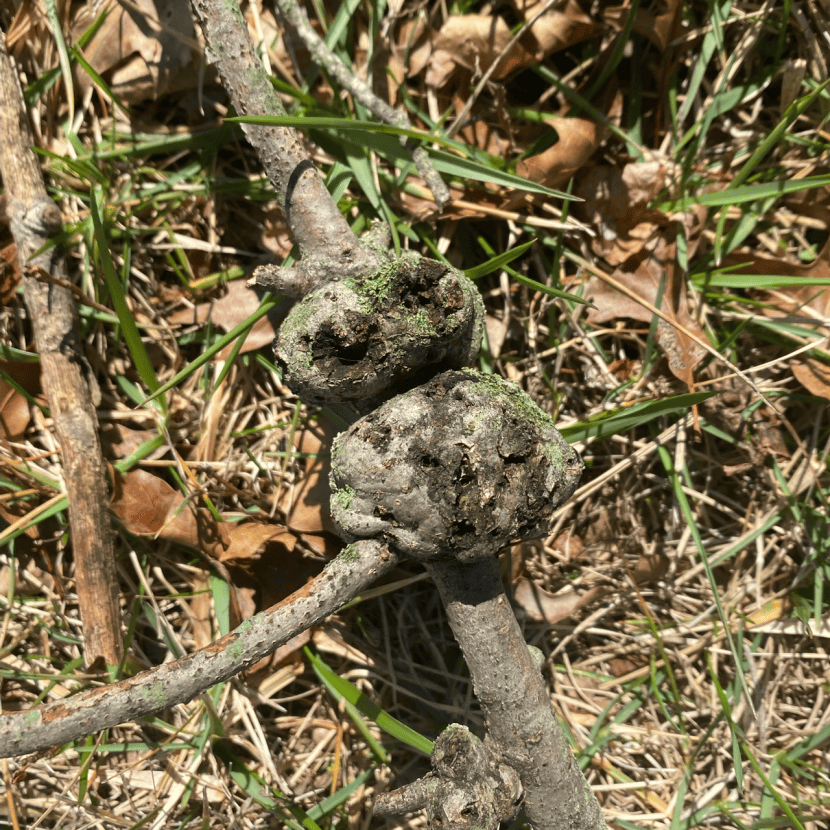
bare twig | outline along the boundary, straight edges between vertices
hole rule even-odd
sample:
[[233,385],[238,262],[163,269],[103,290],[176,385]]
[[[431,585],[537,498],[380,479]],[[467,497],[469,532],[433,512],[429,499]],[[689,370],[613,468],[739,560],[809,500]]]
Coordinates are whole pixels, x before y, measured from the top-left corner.
[[234,631],[208,646],[178,660],[150,669],[124,681],[88,691],[23,712],[0,715],[0,758],[38,751],[68,742],[129,720],[145,717],[161,710],[187,701],[216,684],[227,680],[278,648],[283,643],[336,611],[395,564],[398,558],[379,542],[361,542],[347,548],[311,582],[275,606],[245,621]]
[[524,791],[524,811],[534,830],[557,830],[564,827],[586,830],[600,830],[606,826],[601,809],[579,768],[562,730],[555,717],[543,677],[525,641],[503,589],[498,560],[494,557],[472,564],[439,560],[428,562],[426,566],[441,594],[453,632],[465,656],[475,693],[483,708],[489,735],[504,759],[520,776]]
[[[304,257],[313,261],[323,259],[322,268],[328,279],[360,269],[367,256],[328,191],[304,148],[299,134],[290,128],[242,124],[246,136],[255,149],[274,188],[292,233]],[[214,0],[193,0],[192,5],[204,33],[209,52],[216,62],[222,82],[238,114],[257,116],[285,116],[286,112],[276,95],[265,71],[255,55],[243,16],[237,3],[225,3]]]
[[[6,49],[4,35],[0,34],[0,164],[7,198],[7,210],[23,272],[24,296],[40,357],[44,384],[61,452],[74,556],[76,585],[84,631],[84,651],[88,664],[102,658],[108,665],[117,665],[122,657],[121,622],[111,527],[107,509],[108,496],[93,396],[84,371],[85,364],[78,335],[78,320],[71,292],[61,285],[67,283],[66,265],[56,247],[33,256],[48,243],[50,235],[61,228],[62,218],[59,209],[47,194],[39,164],[31,149],[33,141],[20,86]],[[55,280],[54,284],[38,280],[38,273],[46,273]]]
[[[283,15],[295,29],[308,49],[314,62],[323,68],[361,104],[383,122],[402,129],[412,129],[404,112],[398,111],[381,99],[332,52],[312,27],[304,11],[295,0],[277,0],[277,4]],[[411,154],[417,169],[429,188],[440,210],[451,200],[450,192],[431,162],[424,148],[414,146],[410,140],[402,136],[401,143]]]

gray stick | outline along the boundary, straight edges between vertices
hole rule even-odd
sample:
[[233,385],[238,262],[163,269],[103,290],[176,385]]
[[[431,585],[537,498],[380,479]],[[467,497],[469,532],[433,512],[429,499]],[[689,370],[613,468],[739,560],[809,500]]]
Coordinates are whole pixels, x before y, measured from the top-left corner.
[[39,751],[75,740],[127,721],[148,716],[163,709],[188,701],[218,683],[228,680],[290,639],[336,611],[396,564],[398,557],[378,542],[361,542],[345,548],[313,581],[273,607],[246,620],[232,632],[208,646],[178,660],[155,667],[126,680],[83,692],[66,699],[38,706],[26,711],[0,715],[0,757],[10,757]]
[[[307,153],[297,132],[289,128],[242,124],[246,136],[255,149],[274,188],[294,238],[304,256],[323,254],[334,264],[349,265],[364,256],[357,239],[331,197]],[[216,62],[223,85],[240,115],[265,116],[283,116],[287,114],[277,96],[263,67],[256,57],[238,3],[213,0],[192,0],[192,5],[203,30],[208,49]]]
[[580,770],[564,734],[555,717],[542,675],[529,650],[503,589],[498,560],[494,557],[470,564],[435,559],[425,563],[440,593],[454,634],[464,654],[471,676],[475,693],[484,710],[489,735],[508,764],[519,773],[524,791],[524,811],[534,830],[558,830],[565,827],[575,830],[605,830],[605,823],[600,806]]

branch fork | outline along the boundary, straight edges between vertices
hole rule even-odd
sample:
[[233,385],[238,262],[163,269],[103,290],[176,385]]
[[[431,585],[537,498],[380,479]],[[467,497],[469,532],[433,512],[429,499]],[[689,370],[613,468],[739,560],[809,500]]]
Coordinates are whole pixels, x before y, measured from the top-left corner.
[[[335,610],[406,554],[423,561],[438,588],[485,713],[488,735],[483,743],[455,724],[438,737],[431,774],[407,788],[379,800],[378,808],[393,813],[426,807],[431,827],[492,828],[514,816],[520,804],[536,830],[605,828],[601,811],[578,767],[555,717],[545,685],[502,588],[496,553],[512,541],[548,535],[556,508],[574,492],[584,465],[543,412],[514,384],[464,369],[478,353],[485,320],[481,297],[461,272],[412,254],[394,260],[380,230],[358,242],[292,130],[245,124],[244,128],[276,190],[302,257],[297,269],[261,269],[255,280],[284,293],[308,297],[297,305],[280,332],[275,351],[291,388],[312,402],[350,403],[366,414],[336,439],[332,453],[332,514],[349,546],[316,580],[284,602],[246,622],[208,648],[125,681],[25,712],[0,716],[0,757],[33,751],[180,703],[234,674]],[[255,54],[237,3],[191,0],[236,111],[254,115],[285,114]]]

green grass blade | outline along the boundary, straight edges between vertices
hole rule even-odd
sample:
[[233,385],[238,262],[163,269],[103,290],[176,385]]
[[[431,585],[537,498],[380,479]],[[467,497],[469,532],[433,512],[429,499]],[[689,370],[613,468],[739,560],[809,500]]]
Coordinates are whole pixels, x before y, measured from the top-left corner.
[[60,68],[66,90],[68,114],[67,123],[71,129],[73,124],[75,107],[74,90],[74,82],[72,75],[70,59],[57,9],[54,0],[45,0],[46,15],[50,25],[58,54]]
[[322,830],[318,824],[299,806],[288,804],[284,795],[268,787],[261,777],[232,752],[229,745],[223,742],[215,741],[213,745],[213,753],[227,765],[229,775],[239,789],[255,802],[279,817],[290,830]]
[[[152,364],[140,336],[133,316],[126,301],[126,296],[115,269],[109,250],[109,241],[104,229],[101,205],[102,195],[98,188],[93,187],[90,191],[90,215],[92,220],[98,258],[107,288],[122,330],[123,335],[137,371],[148,390],[154,393],[154,397],[161,395],[159,383]],[[166,413],[166,401],[162,397],[158,403],[162,411]]]
[[669,213],[686,210],[695,205],[702,205],[708,207],[722,207],[754,202],[770,198],[783,196],[798,192],[830,186],[830,174],[805,178],[759,183],[665,201],[656,204],[654,208]]
[[231,631],[230,616],[231,598],[230,591],[230,587],[226,581],[212,571],[210,572],[209,579],[210,591],[213,599],[214,611],[217,619],[220,635],[225,636]]
[[[417,131],[374,122],[334,118],[241,116],[226,120],[236,122],[243,122],[274,126],[288,126],[303,130],[320,129],[331,131],[343,143],[347,140],[343,134],[354,131],[361,131],[367,134],[362,143],[389,160],[402,165],[411,163],[408,154],[398,141],[388,141],[390,137],[403,135],[416,140],[450,146],[467,153],[468,148],[458,142]],[[543,186],[495,167],[489,167],[479,161],[438,150],[426,148],[436,170],[441,173],[482,182],[496,184],[559,199],[573,199],[577,198]],[[500,160],[492,157],[493,165],[501,164]]]
[[319,678],[324,682],[332,694],[349,702],[391,736],[396,739],[427,755],[431,754],[434,744],[429,740],[385,712],[350,682],[340,677],[318,656],[313,654],[308,648],[304,647],[305,652]]
[[730,183],[728,190],[732,190],[742,185],[749,177],[772,148],[778,146],[793,123],[805,112],[830,84],[830,78],[828,78],[807,95],[789,106],[778,123],[762,141]]
[[310,819],[316,821],[320,821],[346,802],[353,793],[365,784],[365,783],[375,772],[375,768],[370,768],[365,770],[353,780],[322,801],[316,806],[308,810],[307,814]]
[[780,794],[774,784],[764,772],[750,747],[744,742],[742,746],[743,751],[756,773],[764,784],[765,788],[765,793],[770,793],[780,809],[785,813],[791,823],[787,825],[795,830],[804,830],[804,826],[785,799]]
[[679,506],[697,549],[707,577],[714,602],[733,658],[736,675],[750,711],[755,714],[754,704],[744,671],[743,660],[722,604],[712,564],[704,545],[688,500],[684,491],[682,481],[665,446],[658,446],[658,454],[663,464]]
[[110,100],[129,117],[130,113],[129,109],[113,92],[109,85],[105,80],[92,66],[85,58],[80,50],[77,46],[72,46],[71,51],[74,58],[96,85],[106,96]]
[[146,403],[174,388],[179,383],[208,362],[226,346],[244,333],[248,332],[257,321],[273,309],[281,299],[281,296],[266,294],[257,310],[253,315],[219,338],[200,355],[168,381],[162,385],[150,396],[141,403]]
[[696,288],[709,287],[716,287],[736,289],[756,289],[760,288],[775,289],[798,287],[802,286],[817,287],[830,286],[830,278],[804,276],[734,273],[718,270],[704,274],[699,272],[692,277],[692,283]]
[[658,417],[687,411],[691,406],[701,403],[717,393],[711,392],[697,392],[675,396],[661,400],[635,404],[610,413],[603,412],[592,419],[557,428],[568,443],[590,440],[598,440],[633,428],[645,424]]
[[472,268],[465,270],[465,274],[470,280],[475,280],[501,268],[520,256],[524,253],[534,244],[535,240],[530,240],[488,260],[488,261]]

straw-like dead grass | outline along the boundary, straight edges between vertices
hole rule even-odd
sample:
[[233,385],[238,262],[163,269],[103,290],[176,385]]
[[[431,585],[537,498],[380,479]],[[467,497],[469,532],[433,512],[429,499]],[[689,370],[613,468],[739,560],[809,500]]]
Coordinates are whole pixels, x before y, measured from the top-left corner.
[[[699,826],[759,827],[830,827],[830,748],[828,574],[828,397],[803,386],[785,355],[799,346],[766,324],[739,325],[763,303],[790,313],[775,297],[694,282],[688,293],[688,317],[776,406],[772,409],[719,361],[706,357],[693,374],[698,387],[719,392],[698,409],[705,426],[697,438],[692,417],[670,416],[579,446],[589,467],[577,496],[561,510],[561,530],[549,539],[516,547],[504,560],[529,642],[543,650],[552,696],[612,826],[674,828]],[[233,586],[228,620],[271,602],[288,574],[311,574],[337,547],[314,505],[326,488],[319,463],[328,438],[300,438],[311,418],[269,367],[269,350],[237,357],[224,377],[217,361],[199,368],[170,391],[168,424],[140,401],[144,392],[93,263],[86,194],[96,177],[110,205],[111,252],[158,379],[167,382],[219,335],[197,316],[198,303],[216,303],[215,327],[239,323],[218,273],[288,253],[289,240],[248,147],[215,134],[149,156],[108,140],[111,131],[181,136],[224,113],[222,93],[208,86],[201,115],[193,87],[119,109],[88,84],[74,102],[75,148],[63,137],[68,97],[59,79],[31,104],[38,144],[57,155],[44,159],[70,231],[65,242],[84,320],[87,355],[103,391],[99,415],[108,460],[119,462],[160,431],[160,445],[136,465],[227,520],[247,516],[280,524],[293,514],[294,542],[220,564]],[[326,692],[297,648],[192,702],[61,752],[4,762],[0,826],[76,830],[89,827],[265,828],[284,821],[256,800],[251,776],[227,762],[232,755],[260,778],[262,797],[309,810],[375,765],[368,739]],[[614,126],[651,151],[673,182],[732,181],[752,147],[771,133],[792,101],[787,85],[804,70],[793,97],[802,97],[827,75],[826,6],[791,3],[787,22],[774,4],[733,4],[724,23],[712,18],[713,3],[683,5],[681,33],[658,49],[655,30],[640,30],[600,106]],[[3,595],[0,656],[3,710],[22,709],[101,680],[83,675],[71,553],[63,513],[51,514],[60,480],[59,454],[44,411],[26,403],[23,430],[0,443],[3,520],[27,517],[33,527],[2,554]],[[612,407],[689,392],[648,314],[592,323],[586,310],[527,287],[502,270],[479,281],[489,311],[490,364],[568,426]],[[453,720],[481,727],[479,710],[436,594],[413,565],[314,632],[308,645],[387,712],[430,738]],[[214,555],[119,524],[119,574],[130,635],[128,668],[140,668],[204,646],[218,631]],[[389,201],[423,240],[464,268],[487,258],[480,239],[498,253],[528,239],[535,223],[540,244],[511,266],[525,278],[578,290],[587,276],[561,256],[568,249],[610,271],[587,234],[540,231],[551,205],[492,191],[479,197],[529,219],[526,223],[461,210],[451,219],[430,217],[421,200],[395,189]],[[515,159],[542,131],[516,113],[521,106],[556,111],[566,99],[527,67],[500,75],[483,87],[457,137]],[[826,186],[754,206],[758,218],[739,250],[795,266],[820,252],[829,234]],[[826,95],[819,97],[775,144],[763,163],[786,179],[827,173]],[[15,2],[1,14],[11,52],[30,84],[57,66],[56,46],[41,5]],[[582,90],[599,76],[614,47],[613,11],[596,4],[582,11],[604,27],[587,50],[577,41],[538,64]],[[423,773],[426,759],[392,746],[390,766],[379,766],[336,812],[337,827],[384,827],[370,812],[373,796]],[[423,18],[439,31],[448,10],[403,3],[383,19],[380,35],[391,70],[402,68],[412,23]],[[487,66],[483,60],[447,90],[430,87],[423,74],[409,78],[409,93],[424,113],[463,107]],[[559,188],[588,164],[622,170],[634,148],[605,130],[573,172],[548,159],[540,177]],[[718,209],[688,233],[691,271],[750,210],[738,203],[720,228]],[[33,351],[19,293],[0,312],[3,345]],[[275,75],[301,86],[307,66],[291,40],[270,52]],[[362,69],[370,36],[363,7],[349,22],[355,63]],[[717,28],[721,38],[693,96],[686,97],[705,37]],[[669,109],[680,110],[684,129],[709,122],[682,147],[670,128]],[[475,4],[461,11],[520,21],[519,11]],[[351,215],[373,215],[358,186],[351,184]],[[518,588],[523,579],[543,593],[541,613]],[[723,92],[757,85],[723,113]],[[573,208],[601,240],[613,234]],[[70,161],[92,146],[104,152],[80,165]],[[328,101],[332,88],[319,79],[312,94]],[[781,58],[780,71],[767,78],[763,62]],[[270,12],[250,18],[267,36]],[[393,826],[422,826],[414,816]]]

